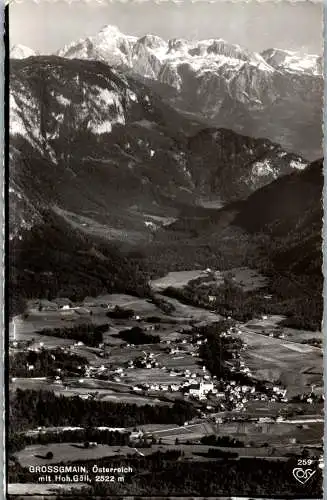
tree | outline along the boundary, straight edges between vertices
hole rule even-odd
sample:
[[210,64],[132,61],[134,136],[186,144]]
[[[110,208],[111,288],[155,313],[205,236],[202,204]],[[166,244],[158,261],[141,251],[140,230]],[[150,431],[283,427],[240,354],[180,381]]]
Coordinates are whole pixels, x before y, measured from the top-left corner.
[[51,460],[53,458],[53,454],[50,450],[48,453],[47,451],[46,458],[46,459]]

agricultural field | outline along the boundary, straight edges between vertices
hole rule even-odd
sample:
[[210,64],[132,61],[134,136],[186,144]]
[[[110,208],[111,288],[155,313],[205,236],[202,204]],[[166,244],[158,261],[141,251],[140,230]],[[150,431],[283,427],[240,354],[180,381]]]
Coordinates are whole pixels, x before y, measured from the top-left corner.
[[315,402],[309,405],[307,403],[295,402],[297,403],[287,402],[269,402],[268,406],[266,402],[260,401],[249,401],[247,404],[247,416],[252,417],[277,417],[281,411],[288,412],[294,416],[295,419],[297,415],[300,415],[299,418],[305,418],[301,415],[305,415],[309,418],[312,418],[318,415],[322,416],[323,408],[323,403]]
[[263,318],[256,318],[249,321],[246,324],[247,327],[254,330],[259,332],[263,330],[267,330],[274,329],[278,328],[280,323],[285,319],[285,316],[279,315],[270,315]]
[[[46,341],[46,337],[41,334],[42,329],[71,328],[83,324],[93,324],[98,325],[106,323],[109,323],[108,319],[105,315],[105,311],[101,311],[103,314],[91,315],[87,314],[79,315],[76,311],[72,310],[42,311],[33,310],[33,312],[28,313],[28,317],[15,317],[9,324],[9,340],[26,341],[34,339],[39,342],[47,341],[50,345],[52,340],[57,337],[47,337],[51,340]],[[67,339],[57,339],[62,345],[65,345],[65,340],[67,346]],[[73,343],[70,339],[68,343]]]
[[239,336],[248,345],[242,356],[253,374],[259,379],[273,382],[279,380],[288,389],[288,398],[301,393],[310,392],[312,384],[322,386],[323,369],[322,362],[322,353],[321,349],[307,345],[289,342],[284,339],[271,338],[254,332],[247,326],[241,326]]
[[292,423],[286,422],[274,423],[233,422],[222,424],[216,424],[204,421],[200,423],[190,424],[184,427],[172,426],[164,426],[152,428],[151,426],[143,426],[142,430],[150,433],[157,439],[161,439],[161,444],[167,445],[175,443],[176,438],[182,443],[196,441],[207,435],[216,434],[222,436],[231,436],[243,442],[248,447],[262,446],[265,442],[274,447],[279,446],[304,445],[320,445],[323,432],[323,422],[303,424]]
[[270,315],[263,318],[257,318],[250,321],[246,323],[247,327],[255,332],[260,333],[267,335],[272,334],[281,334],[284,339],[290,342],[300,343],[304,343],[314,339],[322,340],[323,335],[321,331],[311,331],[295,329],[282,326],[281,323],[285,318],[285,316],[279,315]]
[[285,336],[285,339],[292,342],[299,342],[297,343],[307,342],[314,339],[317,339],[321,341],[323,340],[323,332],[321,331],[313,332],[315,331],[298,330],[290,328],[283,328],[283,332]]
[[13,379],[10,385],[10,389],[15,390],[19,389],[24,390],[49,390],[49,391],[53,390],[57,390],[58,386],[54,384],[49,383],[45,377],[43,378],[17,378]]
[[170,272],[165,276],[161,278],[156,279],[150,282],[151,287],[153,291],[158,292],[163,292],[167,287],[179,288],[183,288],[191,281],[202,277],[206,277],[207,275],[205,270],[191,270],[189,271],[180,271]]
[[[53,443],[46,445],[36,445],[28,446],[15,454],[19,463],[24,467],[51,464],[56,464],[61,462],[65,463],[69,462],[78,461],[82,462],[88,460],[100,459],[106,457],[133,454],[136,452],[133,448],[126,446],[112,446],[101,444],[93,448],[94,447],[85,448],[83,443]],[[48,452],[53,452],[53,458],[51,459],[45,458]]]
[[[34,465],[55,464],[59,460],[56,457],[60,456],[62,464],[79,460],[93,460],[116,456],[137,455],[145,456],[150,455],[159,451],[164,451],[174,445],[174,449],[179,450],[183,453],[184,459],[200,461],[209,459],[205,456],[212,446],[192,443],[188,444],[176,443],[174,438],[171,443],[159,444],[154,444],[149,448],[136,448],[124,446],[120,447],[116,446],[100,445],[94,448],[85,449],[83,443],[79,444],[62,443],[58,444],[30,446],[16,454],[18,462],[23,466]],[[241,457],[267,457],[267,449],[261,446],[257,447],[256,446],[239,448],[231,447],[214,447],[218,450],[225,452],[237,453]],[[300,446],[292,445],[280,447],[275,447],[268,455],[271,459],[286,458],[288,453],[300,454]],[[53,459],[49,460],[41,457],[45,455],[50,450],[54,455]]]
[[67,484],[35,483],[8,483],[8,494],[15,496],[18,500],[22,500],[27,498],[31,500],[39,500],[42,496],[46,496],[50,500],[55,500],[60,493],[64,492],[66,493],[73,488],[76,489],[81,489],[86,487],[86,485],[82,483]]
[[159,368],[154,368],[150,370],[148,369],[130,369],[126,370],[126,377],[124,377],[124,381],[132,385],[143,383],[156,384],[164,384],[166,385],[180,383],[186,380],[185,378],[179,377],[171,377],[168,372],[164,371]]
[[241,286],[244,292],[248,292],[256,290],[262,288],[266,287],[269,283],[267,278],[257,271],[253,269],[246,267],[242,267],[240,268],[233,268],[228,272],[234,277],[232,278],[236,285]]
[[152,303],[146,299],[136,297],[131,295],[123,294],[108,294],[106,295],[102,295],[95,298],[89,298],[84,301],[86,305],[88,302],[100,305],[105,303],[109,309],[113,309],[116,306],[123,308],[129,309],[133,309],[134,313],[140,315],[155,315],[159,312],[161,312],[159,308]]
[[108,221],[107,217],[100,219],[98,213],[96,213],[96,217],[91,218],[85,215],[81,215],[55,206],[55,211],[60,215],[74,228],[76,228],[91,236],[103,238],[110,241],[123,241],[127,239],[130,243],[149,242],[150,233],[143,224],[143,219],[130,214],[125,220],[130,227],[128,228],[121,228],[119,223],[115,216]]
[[[61,395],[67,397],[85,396],[93,397],[98,400],[105,401],[110,401],[120,403],[122,402],[142,406],[146,404],[152,405],[169,404],[158,399],[158,393],[147,396],[130,393],[130,385],[118,384],[110,383],[105,387],[106,382],[90,379],[80,384],[77,379],[71,382],[60,384],[51,383],[45,379],[27,378],[16,378],[11,384],[11,390],[19,389],[24,390],[47,390],[52,391],[57,395]],[[132,382],[135,384],[135,380]]]
[[181,302],[176,299],[169,297],[164,296],[164,300],[173,305],[175,309],[173,316],[179,317],[179,323],[181,323],[200,322],[213,323],[221,320],[222,318],[219,314],[213,313],[207,310],[181,303]]

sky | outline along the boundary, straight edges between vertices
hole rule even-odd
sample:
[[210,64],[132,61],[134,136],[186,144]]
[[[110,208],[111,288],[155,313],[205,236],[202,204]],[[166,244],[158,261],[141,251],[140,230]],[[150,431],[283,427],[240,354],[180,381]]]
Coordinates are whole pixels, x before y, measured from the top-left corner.
[[279,48],[309,53],[322,54],[323,40],[323,4],[306,0],[302,1],[241,1],[222,0],[212,1],[207,0],[201,1],[181,0],[177,3],[170,0],[102,0],[60,0],[51,2],[47,0],[23,0],[20,4],[17,0],[10,4],[9,36],[11,46],[18,44],[25,45],[43,54],[53,53],[67,44],[78,39],[94,35],[106,24],[116,25],[124,34],[139,36],[149,33],[155,34],[165,39],[177,37],[191,39],[222,38],[231,43],[235,43],[254,51],[260,51],[270,48]]

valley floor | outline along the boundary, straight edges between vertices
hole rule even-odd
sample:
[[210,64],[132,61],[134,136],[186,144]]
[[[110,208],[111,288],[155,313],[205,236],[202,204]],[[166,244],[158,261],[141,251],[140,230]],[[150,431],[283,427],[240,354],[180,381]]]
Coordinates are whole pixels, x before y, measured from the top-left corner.
[[[15,463],[24,468],[32,466],[100,460],[110,457],[144,457],[173,449],[179,451],[184,461],[201,462],[216,460],[228,453],[237,460],[259,458],[288,461],[292,457],[310,456],[316,465],[321,454],[323,429],[322,374],[322,349],[306,343],[311,339],[321,339],[321,333],[300,331],[280,327],[283,316],[263,316],[245,323],[234,322],[222,335],[232,342],[237,338],[241,343],[241,349],[237,348],[228,364],[228,377],[224,380],[211,374],[200,356],[201,348],[209,340],[197,331],[221,321],[221,317],[211,311],[187,305],[159,294],[167,284],[183,287],[189,280],[202,276],[200,271],[180,273],[173,273],[153,284],[158,299],[173,307],[170,313],[165,312],[157,305],[149,300],[118,294],[85,299],[84,303],[54,308],[42,308],[32,301],[25,316],[14,318],[10,325],[10,362],[26,350],[37,355],[44,352],[78,356],[86,362],[83,375],[60,373],[55,377],[40,373],[34,376],[35,367],[30,364],[28,376],[17,376],[11,371],[10,390],[46,390],[68,398],[77,397],[83,400],[132,404],[139,406],[171,406],[177,401],[188,402],[196,413],[196,417],[177,425],[146,422],[137,426],[138,437],[130,440],[128,445],[111,445],[98,443],[95,447],[85,448],[84,443],[58,442],[54,436],[49,444],[35,443],[15,452]],[[86,323],[93,325],[110,324],[99,346],[90,347],[73,339],[42,334],[42,329],[69,328]],[[159,342],[149,344],[133,345],[119,337],[119,331],[140,327],[146,334],[158,336]],[[20,432],[26,436],[39,439],[43,435],[59,436],[69,428],[59,427],[53,422],[52,428],[43,425]],[[50,485],[29,485],[10,484],[10,492],[36,493],[44,489],[50,491]],[[204,438],[212,436],[227,436],[243,445],[204,444]],[[127,319],[107,317],[107,312],[116,308],[133,309],[133,316]],[[123,427],[120,431],[136,434],[134,427]],[[247,376],[247,382],[237,382],[240,378]],[[72,487],[67,483],[57,488]],[[213,446],[219,455],[212,455]],[[201,392],[206,383],[209,390]],[[48,452],[52,453],[51,458],[45,458]]]

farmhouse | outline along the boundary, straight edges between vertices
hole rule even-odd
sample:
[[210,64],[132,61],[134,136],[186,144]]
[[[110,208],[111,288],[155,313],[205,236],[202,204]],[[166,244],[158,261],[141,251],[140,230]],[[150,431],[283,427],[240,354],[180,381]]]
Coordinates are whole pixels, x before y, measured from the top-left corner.
[[54,303],[62,309],[68,309],[72,306],[72,302],[67,298],[57,298],[52,301]]
[[90,397],[90,394],[79,394],[78,397],[83,400],[87,400],[90,399],[91,395]]
[[[38,304],[38,309],[41,311],[54,311],[58,309],[58,305],[56,303],[46,300],[41,299]],[[37,306],[37,302],[35,305]]]
[[200,391],[200,386],[197,384],[193,384],[188,387],[188,391],[191,396],[199,397],[201,392]]
[[130,436],[130,440],[137,440],[142,438],[143,436],[143,432],[139,430],[131,432]]
[[204,399],[206,395],[214,389],[213,383],[211,382],[203,382],[203,381],[198,384],[190,384],[187,390],[190,395],[195,397],[199,397],[200,399]]
[[96,442],[89,442],[88,445],[89,447],[94,448],[98,446],[98,443]]
[[214,387],[212,382],[201,382],[200,385],[200,387],[203,393],[207,393],[213,390]]

